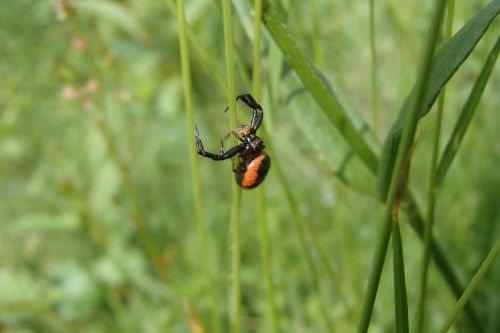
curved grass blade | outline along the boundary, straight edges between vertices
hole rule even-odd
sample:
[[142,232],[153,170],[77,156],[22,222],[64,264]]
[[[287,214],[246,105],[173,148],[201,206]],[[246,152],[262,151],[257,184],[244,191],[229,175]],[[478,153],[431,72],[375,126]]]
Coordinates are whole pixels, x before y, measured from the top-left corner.
[[343,108],[336,97],[332,93],[328,87],[302,53],[296,43],[290,36],[277,11],[271,4],[270,1],[263,1],[263,21],[276,44],[278,45],[287,61],[297,74],[308,91],[329,119],[337,128],[352,147],[352,148],[371,170],[377,170],[377,158],[373,149],[365,138],[361,135],[362,131],[356,127]]
[[485,259],[472,279],[457,303],[452,313],[447,321],[443,327],[441,331],[443,333],[447,332],[455,320],[459,313],[470,298],[474,290],[477,286],[480,280],[488,270],[494,261],[497,256],[500,252],[500,240],[497,239],[493,247]]
[[498,38],[486,61],[480,74],[476,81],[468,98],[459,116],[457,123],[443,153],[437,170],[436,183],[437,186],[441,185],[445,177],[446,173],[456,154],[476,109],[494,66],[497,59],[500,47],[500,38]]
[[[469,55],[482,37],[495,18],[500,12],[500,0],[493,1],[467,22],[467,24],[460,30],[446,43],[437,51],[434,57],[429,83],[423,96],[423,101],[421,109],[419,111],[421,117],[428,113],[430,109],[443,87]],[[380,195],[384,201],[388,191],[390,176],[394,167],[396,153],[399,143],[404,124],[411,106],[410,103],[415,94],[415,86],[404,102],[398,117],[385,141],[382,153],[377,177]]]

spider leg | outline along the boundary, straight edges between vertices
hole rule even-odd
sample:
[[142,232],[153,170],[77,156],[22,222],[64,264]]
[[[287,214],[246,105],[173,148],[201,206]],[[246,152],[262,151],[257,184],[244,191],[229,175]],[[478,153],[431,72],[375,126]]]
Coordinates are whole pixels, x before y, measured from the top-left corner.
[[197,127],[195,125],[195,141],[197,153],[202,156],[209,158],[213,160],[224,160],[229,159],[235,156],[245,149],[245,144],[241,144],[231,148],[229,151],[225,152],[223,142],[221,139],[219,155],[205,150],[202,143]]
[[255,100],[250,94],[237,95],[236,100],[240,100],[242,101],[249,107],[253,110],[253,113],[251,121],[251,125],[255,132],[259,128],[263,120],[263,110],[262,108]]
[[[253,110],[253,113],[250,126],[252,127],[254,131],[258,131],[257,130],[260,126],[263,120],[263,110],[262,108],[255,100],[250,94],[237,95],[236,100],[240,100]],[[229,109],[229,105],[224,111],[225,113]]]

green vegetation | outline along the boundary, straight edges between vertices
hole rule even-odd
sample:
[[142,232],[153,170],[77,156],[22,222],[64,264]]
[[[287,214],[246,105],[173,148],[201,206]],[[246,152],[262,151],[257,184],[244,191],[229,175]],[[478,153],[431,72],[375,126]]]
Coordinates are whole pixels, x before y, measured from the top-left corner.
[[[500,77],[498,69],[500,0],[448,1],[378,1],[193,0],[52,0],[16,0],[3,3],[0,18],[0,332],[376,332],[500,332],[500,290],[500,200],[499,143]],[[251,113],[234,96],[250,92],[264,108],[265,119],[260,131],[273,164],[265,182],[255,190],[243,191],[234,182],[230,161],[215,162],[195,154],[194,125],[198,126],[206,148],[217,152],[220,140],[237,124],[248,123]]]

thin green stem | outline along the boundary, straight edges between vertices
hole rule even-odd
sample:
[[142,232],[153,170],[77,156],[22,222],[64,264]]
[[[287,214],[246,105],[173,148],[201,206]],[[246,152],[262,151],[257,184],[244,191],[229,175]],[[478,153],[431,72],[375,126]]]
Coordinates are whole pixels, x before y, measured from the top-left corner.
[[[186,22],[185,27],[188,38],[193,49],[196,55],[209,74],[215,81],[220,90],[228,97],[226,85],[223,78],[220,74],[220,71],[217,67],[216,62],[212,59],[207,50],[203,47],[202,43],[198,40],[197,36]],[[177,14],[177,10],[173,0],[165,0],[166,5],[172,14],[179,20]]]
[[403,250],[398,218],[396,216],[392,224],[392,236],[393,258],[393,267],[395,298],[395,307],[396,329],[397,333],[409,333],[407,296],[404,267]]
[[464,307],[467,303],[478,284],[480,280],[488,270],[494,261],[497,256],[500,252],[500,239],[497,239],[493,247],[483,262],[458,301],[453,311],[441,330],[442,333],[446,333],[457,317],[460,312]]
[[262,5],[262,0],[255,0],[254,11],[255,11],[254,24],[254,30],[253,53],[253,65],[252,90],[254,95],[257,100],[260,100],[261,94],[261,45],[260,47],[261,39],[261,27]]
[[419,118],[419,112],[421,108],[426,85],[430,76],[430,72],[432,64],[432,59],[438,38],[440,25],[446,2],[446,0],[438,0],[434,10],[428,39],[425,47],[422,65],[414,99],[412,101],[412,107],[406,120],[400,143],[398,148],[395,165],[391,177],[388,195],[382,221],[383,225],[379,241],[375,252],[369,277],[366,295],[363,306],[358,332],[367,332],[371,318],[388,245],[391,233],[392,214],[393,204],[396,198],[400,182],[400,178],[408,152],[413,142]]
[[[211,309],[212,331],[217,332],[221,330],[218,308],[217,296],[208,248],[207,233],[204,221],[202,196],[197,156],[194,144],[189,144],[189,149],[192,185],[195,213],[195,219],[200,246],[200,258],[202,262],[203,269],[211,304]],[[189,47],[186,24],[184,5],[184,0],[178,0],[178,16],[180,32],[179,35],[182,76],[186,114],[186,122],[188,138],[189,143],[194,137],[194,128],[192,98],[192,89]]]
[[319,18],[318,11],[317,0],[312,0],[311,3],[312,16],[313,32],[312,38],[313,48],[313,55],[314,63],[316,67],[320,72],[324,70],[325,63],[324,59],[320,33],[320,24],[321,20]]
[[[241,315],[241,279],[240,275],[241,257],[241,248],[240,241],[241,237],[240,228],[240,211],[241,191],[236,182],[232,181],[232,197],[231,224],[233,228],[233,233],[232,235],[233,243],[231,247],[232,253],[232,287],[230,313],[230,324],[232,333],[239,333],[241,329],[240,319]],[[225,50],[227,83],[229,99],[229,125],[230,129],[236,128],[236,111],[235,88],[233,49],[232,11],[231,0],[223,0],[222,2]]]
[[372,123],[373,131],[376,135],[379,127],[380,118],[379,105],[378,86],[377,81],[378,77],[377,68],[377,55],[375,43],[376,32],[374,8],[374,0],[369,0],[370,22],[370,43],[371,65],[371,86],[372,106],[373,118]]
[[355,153],[364,161],[366,165],[372,172],[376,172],[378,163],[376,154],[370,144],[362,135],[359,130],[348,116],[340,103],[303,54],[283,22],[279,14],[270,1],[263,1],[263,21],[272,37],[281,51],[288,63],[294,70],[297,75],[316,102],[323,110],[328,118],[338,129],[341,134],[352,147]]
[[[436,119],[436,124],[431,165],[430,180],[428,191],[428,206],[425,227],[423,258],[421,273],[420,290],[417,314],[416,332],[423,332],[425,321],[425,303],[427,290],[428,270],[430,261],[432,233],[434,222],[434,213],[438,188],[436,183],[437,167],[439,156],[442,121],[445,97],[445,88],[443,88],[439,98]],[[454,10],[454,0],[450,0],[448,4],[445,34],[445,39],[450,38],[452,30]]]
[[[258,190],[258,220],[262,260],[263,272],[267,293],[267,299],[271,320],[272,332],[277,333],[281,331],[279,321],[275,298],[274,287],[271,268],[271,258],[269,248],[269,240],[266,215],[265,194],[264,190],[265,188],[262,184]],[[252,92],[258,102],[261,98],[261,49],[260,45],[261,37],[261,26],[262,4],[262,0],[256,0],[254,7],[255,16],[254,21],[253,65]]]
[[442,154],[439,165],[437,169],[437,181],[438,187],[444,180],[448,170],[451,165],[475,113],[480,100],[490,76],[494,69],[500,48],[500,36],[496,41],[486,60],[480,73],[461,111],[456,124]]

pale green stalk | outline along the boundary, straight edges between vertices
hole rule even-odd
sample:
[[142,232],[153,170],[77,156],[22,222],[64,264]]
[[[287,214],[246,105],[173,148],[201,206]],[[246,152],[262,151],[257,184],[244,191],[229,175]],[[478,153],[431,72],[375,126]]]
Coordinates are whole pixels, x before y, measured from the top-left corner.
[[378,77],[377,70],[377,54],[375,44],[376,30],[375,23],[374,4],[374,0],[369,0],[370,22],[370,43],[371,65],[371,84],[372,106],[373,119],[372,121],[373,133],[377,134],[380,119],[379,110],[379,105],[378,86],[377,81]]
[[200,258],[202,262],[203,270],[207,285],[208,292],[210,296],[211,308],[212,331],[219,332],[221,328],[218,307],[216,288],[215,288],[210,258],[208,251],[207,233],[204,221],[202,195],[200,181],[198,162],[198,158],[193,140],[194,140],[194,123],[193,118],[191,70],[190,65],[190,56],[184,7],[184,0],[178,0],[177,14],[179,22],[180,49],[182,76],[186,114],[186,123],[188,136],[191,171],[192,186],[195,212],[195,219],[200,246]]
[[[196,55],[209,74],[215,81],[220,90],[227,96],[228,94],[227,90],[226,85],[223,78],[220,74],[220,71],[217,67],[216,62],[212,59],[207,51],[199,40],[197,36],[186,22],[185,27],[186,33]],[[173,0],[165,0],[165,4],[169,9],[171,13],[179,19],[177,15],[177,10]]]
[[[258,190],[258,201],[259,205],[258,216],[258,221],[260,238],[263,272],[267,293],[267,299],[271,320],[272,332],[276,333],[280,332],[279,320],[276,305],[271,266],[271,258],[269,248],[268,226],[267,225],[265,199],[265,186],[261,185]],[[261,48],[260,44],[261,30],[262,0],[255,0],[254,10],[255,14],[254,21],[254,34],[253,57],[253,75],[252,90],[254,98],[259,102],[261,99]]]
[[[232,188],[232,196],[231,225],[233,229],[232,237],[233,241],[231,248],[232,254],[232,275],[231,273],[232,288],[230,310],[230,322],[231,332],[235,333],[239,333],[241,329],[240,319],[241,315],[241,287],[240,268],[241,264],[240,225],[240,209],[241,191],[237,184],[231,178]],[[226,67],[227,83],[229,99],[229,125],[230,129],[236,128],[236,112],[235,89],[233,49],[232,16],[232,8],[230,0],[223,0],[223,18],[225,47]]]
[[312,0],[311,3],[312,16],[313,32],[312,36],[313,50],[313,55],[314,63],[317,69],[322,72],[324,69],[325,63],[324,59],[323,52],[320,35],[320,22],[317,5],[317,0]]

